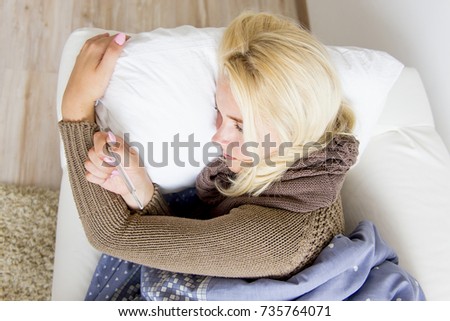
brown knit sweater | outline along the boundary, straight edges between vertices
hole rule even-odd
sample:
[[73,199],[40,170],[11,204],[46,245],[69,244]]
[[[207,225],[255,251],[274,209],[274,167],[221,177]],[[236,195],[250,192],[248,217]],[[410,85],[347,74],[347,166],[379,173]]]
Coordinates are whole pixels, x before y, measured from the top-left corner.
[[[249,199],[243,199],[222,205],[230,210],[214,218],[202,220],[171,216],[169,209],[156,184],[154,196],[142,211],[134,211],[129,209],[121,197],[87,181],[85,177],[84,163],[87,158],[87,152],[92,146],[92,135],[100,129],[93,123],[60,121],[59,126],[67,158],[69,176],[75,201],[87,238],[96,249],[107,254],[144,265],[174,272],[227,277],[255,278],[262,277],[286,277],[310,264],[333,236],[343,232],[343,214],[339,193],[345,171],[353,164],[351,162],[336,172],[336,167],[329,165],[335,163],[333,159],[327,164],[330,170],[326,170],[327,158],[316,164],[319,169],[314,175],[314,168],[305,169],[306,177],[318,176],[322,182],[328,176],[334,183],[334,189],[328,198],[317,203],[314,209],[306,211],[293,211],[291,202],[296,202],[303,208],[298,200],[306,197],[292,197],[293,192],[282,202],[272,202],[274,189],[264,195],[266,202],[253,202]],[[354,162],[357,152],[357,144],[354,140],[348,153],[353,153],[350,158]],[[295,173],[303,166],[286,173],[287,180],[295,179]],[[200,180],[205,182],[205,177],[215,176],[209,172],[210,168],[205,168]],[[210,190],[200,183],[204,187],[199,196],[211,196]],[[302,175],[296,178],[301,183]],[[328,184],[326,193],[330,192]]]

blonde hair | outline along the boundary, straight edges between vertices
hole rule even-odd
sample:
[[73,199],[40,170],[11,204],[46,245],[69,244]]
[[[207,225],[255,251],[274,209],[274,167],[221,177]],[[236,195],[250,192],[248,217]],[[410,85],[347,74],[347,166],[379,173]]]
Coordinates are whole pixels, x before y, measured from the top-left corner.
[[[280,141],[292,143],[290,147],[285,147],[283,155],[279,153],[270,156],[271,166],[262,160],[250,167],[242,167],[226,189],[216,184],[219,191],[226,196],[238,196],[246,194],[258,196],[275,181],[279,180],[288,167],[301,157],[306,157],[314,150],[324,148],[334,134],[351,134],[354,124],[354,114],[343,100],[340,83],[330,62],[326,48],[309,33],[294,22],[286,18],[267,13],[258,13],[244,12],[234,19],[225,31],[219,49],[219,73],[228,79],[232,94],[240,109],[243,120],[243,137],[245,142],[260,142],[265,130],[270,129]],[[315,148],[310,148],[313,141]]]

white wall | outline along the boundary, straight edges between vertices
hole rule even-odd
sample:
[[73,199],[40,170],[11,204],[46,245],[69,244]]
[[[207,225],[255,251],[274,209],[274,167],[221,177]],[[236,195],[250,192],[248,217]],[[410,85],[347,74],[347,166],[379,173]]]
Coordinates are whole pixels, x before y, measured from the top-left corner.
[[422,77],[429,98],[437,129],[450,152],[450,1],[446,0],[308,0],[307,2],[312,32],[327,45],[352,45],[386,51],[406,65],[416,68]]

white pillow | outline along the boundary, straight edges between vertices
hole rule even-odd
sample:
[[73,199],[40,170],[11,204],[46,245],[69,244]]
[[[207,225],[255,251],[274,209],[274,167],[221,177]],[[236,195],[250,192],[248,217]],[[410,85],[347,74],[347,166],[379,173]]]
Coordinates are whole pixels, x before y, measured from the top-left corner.
[[[217,149],[209,143],[215,131],[215,84],[218,64],[216,52],[224,28],[195,28],[191,26],[184,26],[172,29],[159,28],[153,31],[133,35],[126,45],[119,59],[107,90],[102,100],[104,108],[100,105],[97,111],[97,120],[100,125],[108,127],[116,134],[127,134],[130,145],[140,145],[141,158],[152,180],[160,185],[164,192],[172,192],[193,186],[196,176],[207,163],[219,155]],[[178,146],[188,143],[189,139],[199,145],[191,148]],[[211,152],[212,156],[205,160],[206,154]]]
[[[132,145],[140,144],[142,160],[152,180],[160,185],[164,192],[174,192],[194,185],[195,178],[204,166],[217,155],[218,150],[209,143],[215,131],[215,115],[214,104],[215,82],[217,71],[217,50],[224,28],[195,28],[191,26],[183,26],[172,29],[160,28],[150,32],[140,33],[132,36],[120,57],[108,88],[97,111],[99,123],[120,135],[126,133]],[[328,47],[332,59],[342,80],[344,94],[354,109],[357,117],[356,135],[360,141],[360,155],[364,149],[383,108],[385,100],[390,89],[404,66],[391,56],[383,52],[359,48]],[[179,157],[174,158],[175,154],[171,144],[176,143],[177,139],[178,134],[178,142],[186,143],[191,135],[192,141],[199,142],[200,146],[193,148],[189,151],[187,147],[179,148]],[[153,161],[160,164],[168,154],[166,165],[159,168],[149,163]],[[166,144],[168,152],[164,152],[163,145]]]
[[330,55],[340,78],[345,98],[353,109],[356,117],[356,123],[354,131],[355,135],[360,142],[359,151],[361,156],[368,142],[380,116],[383,110],[388,94],[404,68],[403,64],[393,57],[385,52],[356,47],[347,47],[327,46]]

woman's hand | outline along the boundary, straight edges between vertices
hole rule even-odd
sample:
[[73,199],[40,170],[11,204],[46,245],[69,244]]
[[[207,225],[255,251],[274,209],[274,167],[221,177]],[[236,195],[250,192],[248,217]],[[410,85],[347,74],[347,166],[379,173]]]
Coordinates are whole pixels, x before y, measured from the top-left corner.
[[[123,140],[114,136],[112,133],[98,132],[94,134],[93,141],[94,145],[88,152],[88,159],[85,163],[85,167],[87,171],[86,178],[89,182],[97,184],[106,189],[117,194],[121,195],[130,208],[138,209],[137,204],[116,167],[120,162],[124,168],[136,189],[137,196],[144,206],[153,198],[154,186],[143,165],[140,165],[140,161],[138,153],[127,145],[125,145]],[[112,154],[107,151],[107,145],[111,146]]]
[[117,60],[121,53],[126,40],[126,36],[122,32],[113,37],[106,33],[90,38],[83,46],[77,58],[66,88],[62,102],[62,112],[63,120],[68,121],[79,121],[83,120],[93,122],[95,121],[94,105],[96,100],[102,97],[108,85]]

